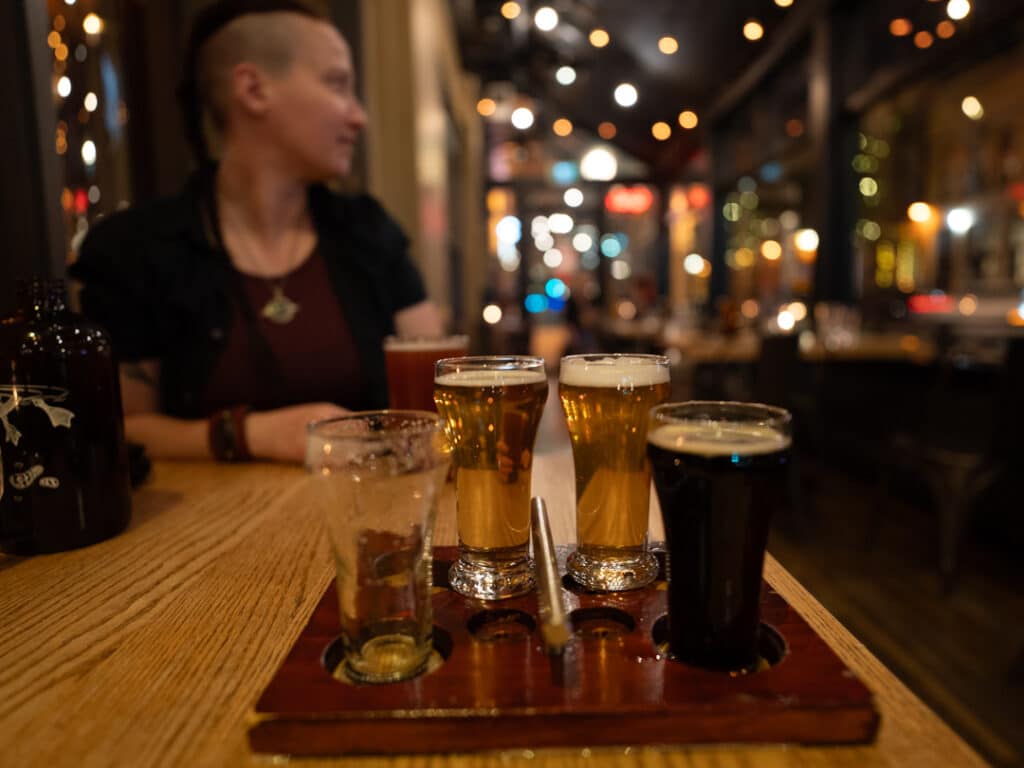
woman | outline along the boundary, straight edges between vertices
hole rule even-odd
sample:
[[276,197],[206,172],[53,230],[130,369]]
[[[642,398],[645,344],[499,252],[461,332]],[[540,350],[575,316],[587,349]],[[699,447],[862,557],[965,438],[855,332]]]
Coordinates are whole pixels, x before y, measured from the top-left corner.
[[[349,46],[331,22],[292,0],[230,0],[210,6],[193,25],[182,92],[190,137],[200,159],[200,170],[177,198],[113,215],[92,229],[70,274],[82,282],[82,310],[110,330],[121,373],[127,438],[144,444],[152,457],[302,461],[305,450],[305,425],[354,409],[386,406],[387,392],[381,343],[386,334],[430,336],[443,333],[438,311],[426,298],[420,277],[408,256],[406,236],[372,198],[334,195],[323,184],[350,172],[353,149],[368,118],[354,91],[354,73]],[[209,153],[204,137],[212,133],[219,151]]]

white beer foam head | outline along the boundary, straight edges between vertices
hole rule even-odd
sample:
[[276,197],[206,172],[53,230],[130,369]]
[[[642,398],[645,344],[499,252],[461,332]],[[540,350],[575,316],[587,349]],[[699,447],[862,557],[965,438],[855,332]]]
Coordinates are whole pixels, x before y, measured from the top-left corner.
[[540,370],[531,370],[511,369],[507,370],[493,369],[470,369],[447,373],[435,378],[435,384],[444,386],[482,387],[511,386],[546,382],[546,374]]
[[661,425],[648,432],[648,441],[658,447],[668,451],[699,456],[707,458],[732,455],[750,456],[770,453],[788,448],[792,438],[773,427],[759,424],[732,422],[694,421]]
[[659,363],[657,358],[639,356],[572,358],[562,359],[560,370],[560,382],[570,386],[608,387],[613,388],[621,386],[649,386],[669,382],[669,371],[667,366]]
[[395,336],[389,336],[385,338],[384,345],[385,349],[400,350],[459,350],[468,348],[468,337],[463,335],[458,335],[442,338],[402,338]]

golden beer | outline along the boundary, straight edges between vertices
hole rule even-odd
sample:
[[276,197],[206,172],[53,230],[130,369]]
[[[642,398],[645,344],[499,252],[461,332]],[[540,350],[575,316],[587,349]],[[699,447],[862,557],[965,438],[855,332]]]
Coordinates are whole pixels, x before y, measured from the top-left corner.
[[528,554],[531,478],[533,447],[547,394],[547,381],[541,359],[512,357],[482,358],[471,357],[440,361],[437,365],[434,399],[451,445],[455,479],[460,555],[449,576],[452,585],[458,592],[483,599],[505,598],[528,590],[533,587],[532,566]]
[[569,571],[577,581],[592,589],[617,591],[642,586],[656,577],[657,563],[646,550],[649,509],[650,469],[646,453],[646,428],[649,409],[667,400],[670,393],[668,358],[651,355],[585,355],[562,358],[559,393],[571,439],[575,471],[577,526],[577,548],[569,560]]

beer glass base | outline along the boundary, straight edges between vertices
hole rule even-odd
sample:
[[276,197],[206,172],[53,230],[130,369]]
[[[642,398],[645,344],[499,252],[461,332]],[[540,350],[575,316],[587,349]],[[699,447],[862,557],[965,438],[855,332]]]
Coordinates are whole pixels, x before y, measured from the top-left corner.
[[431,653],[432,647],[429,641],[425,644],[410,636],[401,634],[392,634],[375,637],[364,643],[358,655],[345,659],[344,671],[348,678],[356,682],[374,684],[396,682],[416,677],[426,669]]
[[532,591],[535,587],[533,562],[528,557],[517,561],[504,561],[498,564],[489,564],[478,562],[470,562],[460,557],[452,566],[449,572],[449,584],[453,590],[467,597],[484,600],[498,600],[518,596]]
[[654,555],[645,551],[634,553],[605,556],[597,556],[585,553],[577,549],[567,558],[567,571],[575,581],[589,590],[615,592],[641,588],[653,582],[657,576],[659,568],[658,561]]

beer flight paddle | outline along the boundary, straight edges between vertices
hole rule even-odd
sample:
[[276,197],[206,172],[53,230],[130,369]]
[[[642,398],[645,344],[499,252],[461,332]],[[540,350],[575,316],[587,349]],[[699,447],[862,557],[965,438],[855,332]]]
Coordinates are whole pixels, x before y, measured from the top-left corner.
[[[361,685],[339,680],[331,673],[342,659],[338,634],[338,603],[332,581],[296,642],[254,707],[248,738],[253,751],[297,755],[443,753],[516,748],[741,742],[860,743],[874,739],[879,720],[869,691],[789,604],[765,583],[761,592],[760,671],[743,674],[699,669],[668,657],[663,553],[653,546],[663,570],[646,588],[612,594],[588,592],[568,579],[561,579],[559,601],[566,609],[572,636],[559,655],[550,655],[543,620],[537,591],[497,602],[468,599],[448,587],[447,574],[459,551],[449,546],[434,549],[433,642],[441,662],[414,679],[381,685]],[[558,573],[565,573],[568,549],[557,548]]]

